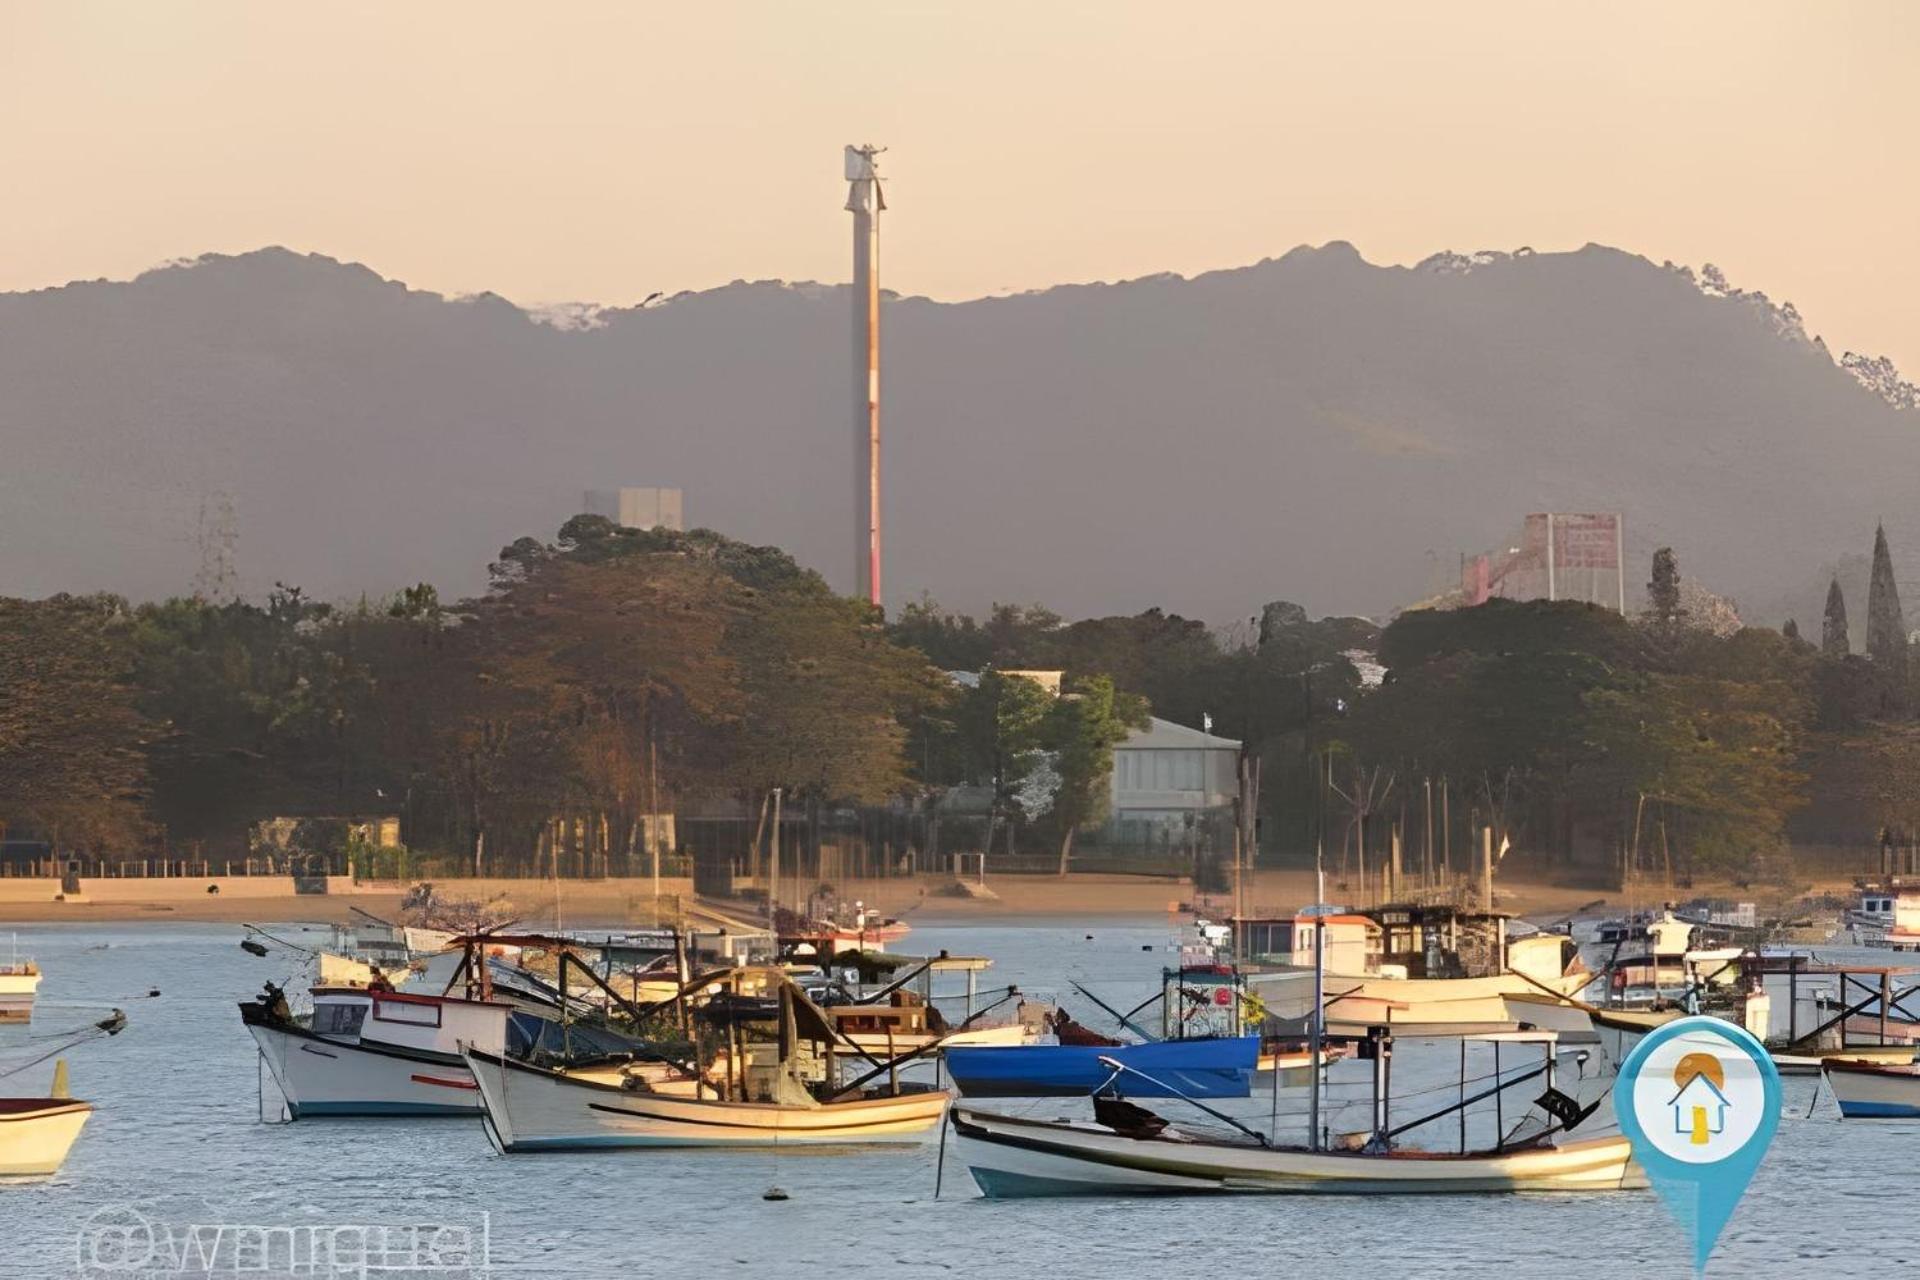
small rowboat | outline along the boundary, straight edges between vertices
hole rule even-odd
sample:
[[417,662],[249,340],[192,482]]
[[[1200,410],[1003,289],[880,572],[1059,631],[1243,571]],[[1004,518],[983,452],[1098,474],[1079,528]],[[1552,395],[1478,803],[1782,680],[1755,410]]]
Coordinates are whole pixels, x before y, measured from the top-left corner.
[[57,1064],[51,1096],[40,1098],[0,1098],[0,1178],[48,1176],[58,1171],[93,1111],[93,1104],[68,1097],[65,1061]]
[[1823,1064],[1823,1073],[1845,1118],[1920,1118],[1920,1065],[1894,1066],[1830,1059]]

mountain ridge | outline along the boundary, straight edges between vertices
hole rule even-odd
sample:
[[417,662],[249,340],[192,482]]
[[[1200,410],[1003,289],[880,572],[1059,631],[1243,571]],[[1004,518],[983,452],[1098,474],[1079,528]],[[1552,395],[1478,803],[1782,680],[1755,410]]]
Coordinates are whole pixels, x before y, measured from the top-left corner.
[[[1675,544],[1689,573],[1750,605],[1749,616],[1818,616],[1809,581],[1871,531],[1851,531],[1857,502],[1897,503],[1896,476],[1920,460],[1920,418],[1894,408],[1901,381],[1888,364],[1837,362],[1789,305],[1601,244],[1562,253],[1440,253],[1412,266],[1377,266],[1336,240],[1239,267],[948,301],[890,295],[885,346],[890,601],[930,591],[974,610],[994,599],[1039,599],[1076,614],[1162,606],[1224,622],[1280,595],[1328,612],[1380,613],[1429,593],[1459,552],[1492,545],[1530,509],[1625,509],[1633,569],[1661,541]],[[681,484],[694,522],[787,547],[846,588],[854,548],[846,285],[744,280],[647,305],[590,307],[592,324],[558,325],[494,293],[441,296],[352,262],[274,247],[159,266],[126,282],[86,281],[0,296],[0,436],[21,464],[0,483],[0,595],[101,588],[142,596],[186,591],[198,562],[194,516],[209,493],[232,493],[239,510],[238,562],[249,592],[283,579],[330,597],[382,591],[425,577],[454,592],[477,589],[491,551],[524,532],[548,537],[590,486]],[[1888,532],[1920,556],[1920,519]],[[1807,508],[1804,529],[1780,527],[1793,507]]]

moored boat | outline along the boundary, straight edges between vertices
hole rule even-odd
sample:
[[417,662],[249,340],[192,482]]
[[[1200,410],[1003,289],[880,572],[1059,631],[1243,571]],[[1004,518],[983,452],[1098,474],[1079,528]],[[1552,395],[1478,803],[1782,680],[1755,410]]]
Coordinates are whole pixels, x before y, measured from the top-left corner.
[[38,987],[42,977],[40,969],[32,959],[21,959],[15,956],[12,960],[0,963],[0,1023],[25,1022],[30,1020]]
[[1897,1066],[1855,1061],[1827,1060],[1821,1068],[1831,1090],[1845,1118],[1920,1118],[1920,1065]]
[[261,997],[241,1004],[242,1018],[285,1099],[290,1119],[329,1116],[471,1116],[480,1106],[476,1086],[458,1051],[463,1042],[498,1050],[505,1049],[509,1008],[505,1003],[352,988],[314,988],[314,1011],[304,1018],[293,1015],[279,990],[270,984]]
[[1085,1195],[1238,1193],[1352,1194],[1618,1190],[1646,1186],[1624,1137],[1609,1136],[1556,1145],[1531,1145],[1483,1153],[1379,1153],[1272,1147],[1251,1140],[1231,1141],[1194,1138],[1170,1126],[1123,1131],[1107,1126],[1029,1119],[956,1106],[952,1118],[956,1152],[989,1198]]
[[[586,1072],[554,1068],[464,1044],[464,1063],[475,1081],[489,1130],[503,1152],[637,1148],[837,1144],[915,1141],[940,1121],[949,1098],[946,1091],[901,1083],[898,1070],[913,1054],[878,1061],[852,1044],[783,970],[754,966],[716,975],[718,990],[684,1015],[713,1053],[695,1053],[678,1078],[666,1081],[630,1073]],[[871,1069],[852,1081],[843,1081],[841,1068],[863,1062]],[[884,1076],[884,1086],[867,1087]]]
[[0,1098],[0,1178],[41,1177],[57,1173],[93,1111],[92,1103],[73,1099],[68,1094],[66,1068],[63,1060],[56,1068],[54,1083],[49,1096],[29,1098]]
[[639,1148],[777,1146],[917,1141],[941,1119],[949,1097],[944,1091],[932,1090],[830,1102],[762,1101],[686,1096],[623,1086],[539,1067],[469,1048],[465,1052],[467,1066],[477,1084],[490,1128],[505,1152]]

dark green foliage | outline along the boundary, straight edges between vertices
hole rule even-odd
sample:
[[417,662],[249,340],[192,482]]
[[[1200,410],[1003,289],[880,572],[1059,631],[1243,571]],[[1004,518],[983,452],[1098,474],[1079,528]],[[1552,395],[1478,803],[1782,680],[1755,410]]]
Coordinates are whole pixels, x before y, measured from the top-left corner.
[[1648,599],[1648,616],[1656,623],[1671,625],[1679,620],[1684,612],[1681,606],[1680,580],[1676,557],[1671,547],[1662,547],[1654,552],[1651,577],[1647,585]]
[[1845,598],[1836,576],[1831,582],[1824,610],[1821,647],[1823,654],[1831,658],[1843,658],[1851,651]]
[[1896,713],[1905,708],[1907,692],[1907,634],[1884,528],[1876,527],[1868,602],[1867,655],[1874,664],[1881,685],[1884,710]]

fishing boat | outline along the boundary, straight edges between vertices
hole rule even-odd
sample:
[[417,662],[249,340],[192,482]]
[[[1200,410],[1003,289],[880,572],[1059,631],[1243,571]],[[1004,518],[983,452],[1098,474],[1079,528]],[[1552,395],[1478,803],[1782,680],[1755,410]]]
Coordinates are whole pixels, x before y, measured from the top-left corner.
[[[893,1055],[935,1048],[1026,1045],[1038,1042],[1046,1036],[1055,1010],[1049,1005],[1023,999],[1013,986],[982,993],[977,978],[993,964],[985,957],[940,954],[932,957],[911,957],[869,950],[842,954],[837,959],[851,986],[831,981],[808,993],[844,1041],[870,1053]],[[963,975],[964,991],[939,993],[934,986],[942,976]],[[867,977],[885,979],[876,989],[868,990]],[[996,1012],[1012,1003],[1012,1015]]]
[[1769,1054],[1782,1076],[1819,1076],[1829,1063],[1862,1063],[1877,1066],[1897,1067],[1912,1064],[1915,1059],[1915,1048],[1911,1045],[1895,1045],[1879,1046],[1864,1045],[1810,1053],[1774,1051]]
[[1570,939],[1550,933],[1509,939],[1507,913],[1408,905],[1374,908],[1369,914],[1310,909],[1285,919],[1236,920],[1240,949],[1255,961],[1241,967],[1246,989],[1269,1015],[1288,1021],[1308,1017],[1315,1003],[1314,957],[1318,948],[1324,973],[1318,990],[1329,1020],[1348,1030],[1381,1025],[1408,1026],[1459,1025],[1466,1029],[1494,1030],[1507,1019],[1505,996],[1536,994],[1572,998],[1593,982]]
[[314,987],[312,1013],[296,1017],[279,988],[268,982],[260,998],[240,1004],[241,1016],[286,1102],[290,1119],[330,1116],[445,1116],[474,1114],[480,1107],[476,1085],[459,1052],[462,1043],[504,1051],[510,1006],[502,1002],[343,987]]
[[12,940],[10,959],[0,963],[0,1023],[24,1022],[30,1021],[36,994],[42,975],[40,970],[32,958],[21,958],[18,953],[18,940],[16,934]]
[[1822,1064],[1823,1074],[1845,1118],[1920,1118],[1920,1065],[1884,1065],[1877,1063],[1831,1059]]
[[944,1050],[946,1069],[958,1092],[969,1098],[1000,1097],[1089,1096],[1114,1077],[1116,1071],[1103,1060],[1117,1060],[1138,1073],[1129,1091],[1135,1097],[1247,1098],[1262,1056],[1260,1036],[1156,1041],[1109,1047],[1063,1044],[1008,1047],[955,1047]]
[[42,974],[34,960],[15,960],[0,964],[0,1023],[30,1022],[37,990]]
[[43,1177],[57,1173],[94,1110],[92,1103],[73,1099],[69,1093],[66,1063],[63,1059],[56,1065],[53,1085],[47,1097],[0,1098],[0,1178]]
[[[629,1075],[617,1080],[545,1067],[467,1045],[461,1050],[476,1085],[490,1134],[503,1152],[915,1142],[942,1120],[949,1096],[946,1091],[901,1084],[897,1060],[881,1063],[864,1076],[841,1085],[836,1059],[852,1051],[827,1017],[780,970],[739,970],[726,976],[729,989],[749,982],[777,987],[777,998],[727,995],[711,999],[690,1016],[728,1047],[701,1065],[689,1088],[664,1089],[644,1077]],[[866,1087],[883,1075],[884,1086]]]
[[1095,1105],[1108,1116],[1107,1123],[1071,1123],[1007,1116],[956,1105],[951,1118],[956,1150],[984,1195],[993,1198],[1114,1194],[1281,1193],[1364,1194],[1619,1190],[1646,1186],[1624,1137],[1610,1136],[1555,1145],[1546,1143],[1468,1154],[1279,1148],[1245,1137],[1235,1140],[1193,1136],[1128,1103],[1125,1110]]

